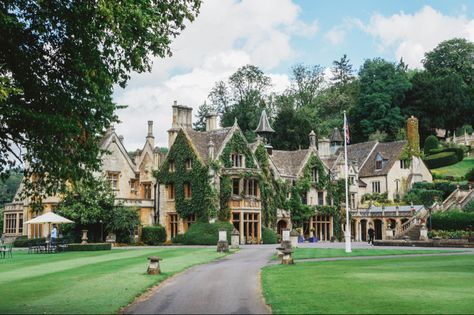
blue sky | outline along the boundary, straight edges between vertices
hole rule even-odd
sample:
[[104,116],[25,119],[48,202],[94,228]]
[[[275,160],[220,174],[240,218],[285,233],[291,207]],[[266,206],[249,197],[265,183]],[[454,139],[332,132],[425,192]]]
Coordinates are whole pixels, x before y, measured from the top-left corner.
[[115,127],[125,138],[125,144],[130,151],[143,146],[147,129],[147,120],[154,120],[156,145],[167,146],[167,131],[171,126],[171,105],[175,99],[180,104],[196,108],[205,101],[210,90],[217,80],[225,80],[240,67],[246,64],[256,64],[272,78],[274,92],[282,92],[291,82],[290,72],[292,66],[299,63],[330,67],[333,61],[346,53],[357,71],[366,58],[381,57],[390,61],[398,61],[401,57],[412,68],[422,68],[422,57],[442,41],[460,36],[474,42],[474,3],[455,0],[436,1],[408,0],[401,1],[337,0],[327,1],[303,0],[203,0],[200,14],[171,45],[173,56],[165,59],[155,59],[151,73],[132,74],[132,78],[125,89],[116,88],[114,96],[115,101],[129,107],[118,112],[122,123]]

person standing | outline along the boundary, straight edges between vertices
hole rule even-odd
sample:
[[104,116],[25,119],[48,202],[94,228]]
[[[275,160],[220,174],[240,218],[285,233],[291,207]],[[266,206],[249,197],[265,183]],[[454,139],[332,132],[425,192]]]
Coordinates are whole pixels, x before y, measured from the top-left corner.
[[54,246],[56,245],[57,234],[57,230],[56,225],[53,225],[53,228],[51,232],[51,245]]
[[368,244],[374,245],[373,244],[374,239],[375,231],[372,226],[370,226],[368,231],[369,239]]

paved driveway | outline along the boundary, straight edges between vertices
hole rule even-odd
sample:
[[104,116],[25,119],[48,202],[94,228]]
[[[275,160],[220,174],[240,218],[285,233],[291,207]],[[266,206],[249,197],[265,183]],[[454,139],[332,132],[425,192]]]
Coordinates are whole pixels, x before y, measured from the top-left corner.
[[237,253],[211,263],[194,267],[167,281],[145,301],[135,303],[126,309],[124,313],[141,314],[159,313],[164,314],[189,314],[193,313],[206,314],[212,313],[227,314],[258,314],[269,313],[269,309],[264,304],[258,277],[261,267],[267,263],[278,245],[264,245],[262,246],[249,246],[244,248]]

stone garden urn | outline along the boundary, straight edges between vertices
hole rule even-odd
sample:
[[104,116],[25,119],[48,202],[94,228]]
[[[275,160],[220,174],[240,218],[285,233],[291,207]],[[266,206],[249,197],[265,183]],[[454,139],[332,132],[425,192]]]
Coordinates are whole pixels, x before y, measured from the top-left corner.
[[82,240],[81,244],[87,244],[88,238],[87,236],[88,230],[82,230],[83,235],[82,236]]

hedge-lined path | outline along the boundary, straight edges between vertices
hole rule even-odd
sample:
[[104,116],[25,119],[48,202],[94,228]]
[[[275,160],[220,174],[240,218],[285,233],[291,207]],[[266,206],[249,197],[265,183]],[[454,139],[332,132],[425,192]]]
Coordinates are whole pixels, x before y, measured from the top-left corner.
[[188,314],[192,313],[207,314],[228,314],[232,313],[243,314],[263,314],[271,312],[264,302],[260,287],[259,273],[261,268],[268,263],[277,245],[263,245],[261,246],[246,246],[236,253],[214,262],[194,267],[162,284],[148,299],[136,302],[123,311],[124,313],[141,314]]

